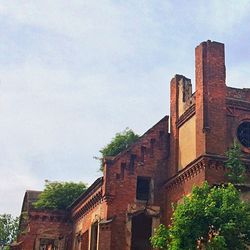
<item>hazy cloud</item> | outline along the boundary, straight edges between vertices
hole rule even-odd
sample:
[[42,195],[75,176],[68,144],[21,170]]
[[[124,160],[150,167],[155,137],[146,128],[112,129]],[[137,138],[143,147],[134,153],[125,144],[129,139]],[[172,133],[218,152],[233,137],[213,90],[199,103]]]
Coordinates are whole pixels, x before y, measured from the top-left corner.
[[141,135],[168,112],[169,104],[169,81],[174,74],[180,73],[192,78],[194,84],[194,47],[201,42],[208,39],[220,41],[226,43],[227,77],[229,83],[238,87],[248,87],[247,76],[250,61],[249,42],[249,16],[250,6],[249,1],[184,1],[111,1],[106,0],[96,1],[55,1],[0,0],[0,30],[1,34],[0,53],[0,166],[1,173],[0,194],[0,213],[5,212],[19,214],[23,195],[26,189],[41,189],[45,179],[54,180],[81,180],[90,184],[98,175],[98,162],[92,158],[118,132],[129,126]]

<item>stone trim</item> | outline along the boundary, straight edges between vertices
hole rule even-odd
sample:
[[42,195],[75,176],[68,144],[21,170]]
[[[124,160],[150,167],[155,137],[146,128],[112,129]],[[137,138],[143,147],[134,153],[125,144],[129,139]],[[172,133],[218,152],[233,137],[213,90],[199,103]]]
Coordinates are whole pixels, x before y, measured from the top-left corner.
[[195,115],[195,109],[196,105],[194,104],[180,116],[176,123],[178,129],[181,125],[182,125],[194,115]]

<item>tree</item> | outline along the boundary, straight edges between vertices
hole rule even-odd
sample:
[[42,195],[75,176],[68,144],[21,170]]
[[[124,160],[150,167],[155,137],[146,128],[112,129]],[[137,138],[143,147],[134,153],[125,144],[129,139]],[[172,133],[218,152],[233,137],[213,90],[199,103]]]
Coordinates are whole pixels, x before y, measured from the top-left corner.
[[245,166],[241,161],[242,155],[241,151],[240,146],[235,140],[232,146],[226,153],[228,159],[226,162],[226,167],[227,167],[229,171],[227,175],[230,182],[234,183],[235,184],[239,184],[244,182],[245,178],[246,167]]
[[5,249],[7,250],[9,245],[16,239],[17,233],[18,231],[19,217],[14,218],[9,214],[1,214],[0,217],[0,249]]
[[[153,247],[162,249],[179,250],[205,249],[210,250],[226,250],[247,249],[246,245],[250,243],[250,208],[249,204],[241,200],[239,192],[231,183],[226,186],[216,186],[211,188],[206,182],[202,187],[194,187],[190,196],[184,198],[183,203],[177,205],[173,214],[172,223],[166,230],[156,230],[156,234],[150,239]],[[161,237],[166,239],[166,243],[164,246],[159,239]]]
[[111,140],[111,142],[104,147],[99,151],[102,155],[102,158],[94,157],[100,160],[101,162],[100,170],[103,171],[103,159],[108,156],[115,156],[121,152],[126,149],[130,146],[136,141],[138,140],[139,136],[133,132],[133,130],[126,128],[125,130],[119,133],[116,133],[115,137]]
[[151,243],[154,248],[163,249],[167,249],[167,247],[170,241],[169,232],[167,228],[162,224],[160,224],[159,227],[154,230],[154,234],[150,239]]
[[35,208],[56,209],[65,209],[75,200],[86,190],[86,184],[82,183],[83,182],[78,183],[68,182],[52,182],[46,181],[44,190],[39,196],[37,201],[33,203],[33,204]]

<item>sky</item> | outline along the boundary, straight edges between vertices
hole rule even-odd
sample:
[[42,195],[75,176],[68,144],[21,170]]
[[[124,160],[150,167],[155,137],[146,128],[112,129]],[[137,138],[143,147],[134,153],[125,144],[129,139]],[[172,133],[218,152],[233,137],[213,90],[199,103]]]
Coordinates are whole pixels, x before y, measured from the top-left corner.
[[203,41],[210,40],[224,42],[226,51],[227,85],[240,88],[250,87],[248,73],[250,69],[250,0],[213,0],[209,1],[153,0],[116,1],[106,0],[42,0],[0,0],[0,177],[0,213],[9,213],[15,216],[20,213],[25,190],[43,190],[45,180],[56,181],[82,181],[90,185],[102,173],[98,172],[99,162],[92,157],[100,156],[99,152],[116,134],[128,127],[141,135],[169,112],[169,82],[176,73],[191,78],[194,85],[194,48]]

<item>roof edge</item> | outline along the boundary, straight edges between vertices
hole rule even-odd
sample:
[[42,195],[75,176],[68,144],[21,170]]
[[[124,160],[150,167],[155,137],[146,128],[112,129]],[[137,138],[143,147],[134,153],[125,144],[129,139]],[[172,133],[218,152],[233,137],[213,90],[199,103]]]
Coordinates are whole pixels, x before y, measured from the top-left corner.
[[94,181],[88,189],[87,187],[87,190],[83,192],[80,196],[67,207],[68,210],[70,210],[74,207],[78,205],[80,201],[81,202],[84,201],[91,193],[94,190],[101,186],[103,182],[103,177],[100,177]]
[[159,124],[165,120],[167,120],[169,117],[169,115],[165,115],[164,117],[155,124],[149,129],[133,143],[127,148],[125,149],[115,156],[110,156],[104,157],[105,160],[110,161],[115,161],[117,160],[133,148],[138,143],[149,133],[150,133],[153,128],[154,128]]

